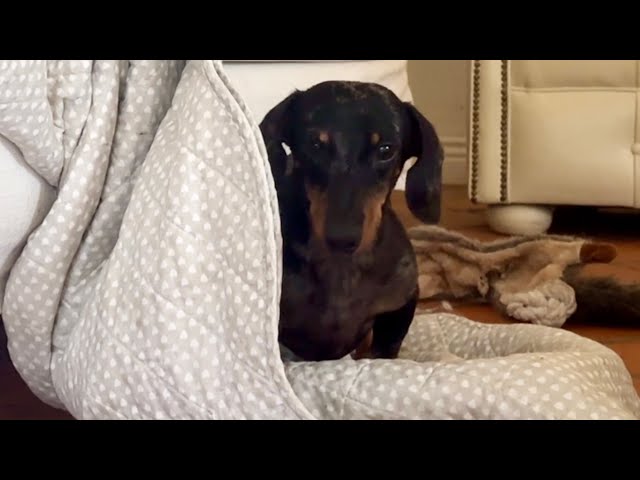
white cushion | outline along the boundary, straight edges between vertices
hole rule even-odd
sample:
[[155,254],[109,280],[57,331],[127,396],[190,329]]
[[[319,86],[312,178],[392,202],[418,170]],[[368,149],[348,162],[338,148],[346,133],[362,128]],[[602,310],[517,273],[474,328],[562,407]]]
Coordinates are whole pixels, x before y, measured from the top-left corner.
[[268,111],[296,89],[305,89],[323,81],[332,80],[349,80],[373,82],[386,86],[403,100],[412,101],[407,72],[407,60],[380,60],[364,61],[360,60],[342,61],[228,61],[224,62],[225,72],[252,112],[256,121],[260,122]]

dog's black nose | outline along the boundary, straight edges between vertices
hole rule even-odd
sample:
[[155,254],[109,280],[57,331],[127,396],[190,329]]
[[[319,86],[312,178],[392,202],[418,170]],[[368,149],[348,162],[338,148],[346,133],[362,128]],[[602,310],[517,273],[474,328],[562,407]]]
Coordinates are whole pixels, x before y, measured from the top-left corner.
[[326,241],[328,246],[332,251],[337,252],[351,254],[355,252],[358,247],[360,238],[353,235],[344,234],[346,235],[335,235],[327,236]]

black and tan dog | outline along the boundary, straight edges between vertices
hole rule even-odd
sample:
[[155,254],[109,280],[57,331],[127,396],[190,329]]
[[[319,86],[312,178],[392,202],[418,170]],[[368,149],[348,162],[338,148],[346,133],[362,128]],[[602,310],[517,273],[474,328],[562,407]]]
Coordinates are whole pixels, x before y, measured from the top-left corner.
[[[406,161],[418,158],[408,171],[405,191],[408,205],[415,216],[426,223],[438,223],[440,215],[442,149],[434,127],[415,107],[402,101],[391,91],[377,84],[354,82],[332,81],[318,84],[304,91],[295,91],[271,110],[261,124],[278,196],[282,226],[284,260],[280,320],[280,342],[303,360],[316,361],[342,358],[368,342],[366,354],[360,349],[359,355],[374,358],[395,358],[413,319],[418,297],[416,259],[406,232],[390,206],[390,195]],[[286,154],[283,144],[287,145],[292,154]]]

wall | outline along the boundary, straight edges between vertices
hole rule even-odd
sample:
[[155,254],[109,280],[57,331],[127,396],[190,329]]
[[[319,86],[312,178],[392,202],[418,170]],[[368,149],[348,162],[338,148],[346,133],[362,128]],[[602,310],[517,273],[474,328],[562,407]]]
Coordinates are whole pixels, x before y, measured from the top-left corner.
[[433,123],[443,144],[445,152],[444,173],[444,183],[463,185],[467,183],[467,136],[469,104],[470,72],[470,60],[410,60],[408,64],[409,80],[415,102],[420,111]]

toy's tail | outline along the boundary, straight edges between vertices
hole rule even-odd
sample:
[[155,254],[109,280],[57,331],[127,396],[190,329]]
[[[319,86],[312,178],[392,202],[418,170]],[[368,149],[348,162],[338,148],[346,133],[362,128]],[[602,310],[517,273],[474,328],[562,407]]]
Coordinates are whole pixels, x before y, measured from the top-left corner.
[[577,270],[569,269],[565,272],[564,281],[574,289],[576,298],[577,308],[573,315],[569,317],[568,322],[626,326],[640,326],[640,284],[625,284],[612,277],[591,277],[579,274]]

